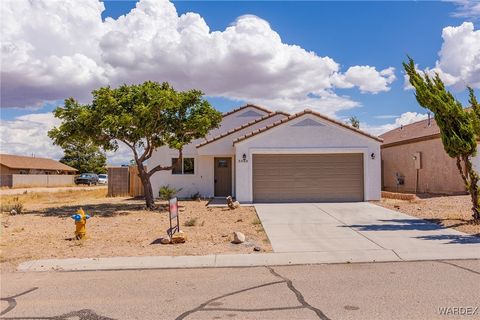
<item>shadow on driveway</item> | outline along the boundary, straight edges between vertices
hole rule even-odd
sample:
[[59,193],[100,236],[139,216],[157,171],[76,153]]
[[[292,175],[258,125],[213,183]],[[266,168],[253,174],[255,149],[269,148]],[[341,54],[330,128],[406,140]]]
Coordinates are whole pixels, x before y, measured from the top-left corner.
[[[429,221],[416,219],[379,219],[380,224],[366,224],[344,225],[343,227],[353,228],[360,232],[365,231],[414,231],[412,230],[421,231],[437,231],[450,230],[446,228]],[[461,234],[457,235],[453,234],[435,234],[431,235],[416,236],[415,238],[423,240],[449,240],[447,244],[480,244],[480,234],[474,234],[470,235],[466,234]]]

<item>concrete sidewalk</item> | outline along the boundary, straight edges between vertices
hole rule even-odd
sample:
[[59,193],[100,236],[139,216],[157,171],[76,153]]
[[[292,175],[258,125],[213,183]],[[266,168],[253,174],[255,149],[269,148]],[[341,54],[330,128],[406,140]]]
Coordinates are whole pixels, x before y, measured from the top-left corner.
[[226,254],[199,256],[163,256],[141,257],[110,257],[106,258],[62,259],[34,260],[21,263],[17,269],[22,272],[37,271],[64,271],[138,269],[157,269],[235,267],[266,266],[298,265],[311,264],[348,263],[373,262],[384,262],[459,259],[480,259],[480,250],[475,251],[467,247],[453,249],[413,250],[406,252],[398,253],[388,249],[368,250],[338,251],[310,252],[278,253],[238,254]]

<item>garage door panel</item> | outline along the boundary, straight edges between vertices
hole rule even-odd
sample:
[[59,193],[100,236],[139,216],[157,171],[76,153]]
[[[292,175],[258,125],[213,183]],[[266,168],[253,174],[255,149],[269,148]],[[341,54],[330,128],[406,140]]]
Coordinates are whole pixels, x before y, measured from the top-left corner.
[[364,177],[363,166],[363,154],[253,154],[253,196],[255,202],[310,202],[333,201],[363,201],[363,181]]

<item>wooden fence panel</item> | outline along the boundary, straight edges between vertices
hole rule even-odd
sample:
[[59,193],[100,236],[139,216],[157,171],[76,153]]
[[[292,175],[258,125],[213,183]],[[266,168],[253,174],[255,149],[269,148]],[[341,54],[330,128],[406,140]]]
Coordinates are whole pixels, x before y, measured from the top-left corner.
[[108,196],[114,197],[117,196],[129,196],[129,167],[108,167]]
[[136,167],[130,167],[129,174],[129,195],[132,197],[136,197],[143,196],[144,194],[144,189],[141,180],[138,175],[138,168]]

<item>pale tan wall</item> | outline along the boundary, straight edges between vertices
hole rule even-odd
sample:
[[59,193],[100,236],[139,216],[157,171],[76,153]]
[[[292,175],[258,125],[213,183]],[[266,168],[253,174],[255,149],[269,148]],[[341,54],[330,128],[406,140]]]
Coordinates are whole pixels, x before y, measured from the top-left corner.
[[74,185],[74,175],[53,175],[31,174],[12,174],[12,187],[16,188],[21,187],[46,187],[65,186]]
[[413,157],[415,152],[421,152],[421,162],[422,167],[419,171],[418,188],[419,193],[429,192],[434,193],[465,193],[465,188],[455,163],[455,160],[449,157],[445,152],[440,138],[430,140],[390,147],[386,148],[382,148],[381,152],[383,165],[382,176],[383,174],[383,189],[389,191],[396,191],[395,177],[395,173],[398,172],[405,176],[405,185],[397,187],[399,192],[415,192],[415,169]]

